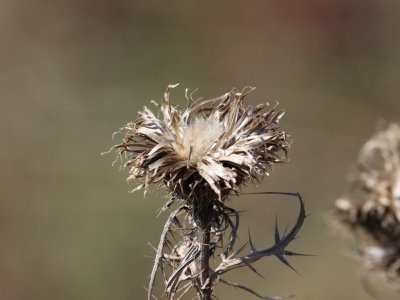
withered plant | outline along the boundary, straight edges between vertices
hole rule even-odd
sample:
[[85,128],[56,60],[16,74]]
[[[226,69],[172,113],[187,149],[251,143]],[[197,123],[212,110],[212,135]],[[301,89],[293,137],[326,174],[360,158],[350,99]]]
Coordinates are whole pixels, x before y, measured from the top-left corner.
[[344,196],[336,201],[336,214],[342,222],[349,227],[355,238],[355,244],[367,272],[363,274],[363,280],[366,284],[369,275],[378,276],[383,276],[386,283],[395,290],[400,291],[398,280],[400,276],[400,125],[392,124],[377,132],[362,148],[349,178],[350,184]]
[[[268,175],[273,165],[286,161],[289,146],[288,135],[279,129],[279,122],[285,112],[274,107],[267,110],[268,104],[244,107],[243,101],[246,95],[255,89],[248,87],[241,91],[235,89],[217,98],[205,100],[201,99],[193,99],[192,94],[185,93],[188,103],[187,107],[182,110],[170,103],[170,90],[177,85],[169,85],[160,104],[155,103],[159,108],[163,116],[157,116],[145,106],[138,119],[125,125],[120,131],[123,135],[123,141],[113,147],[117,152],[123,167],[129,168],[129,180],[138,179],[142,182],[135,190],[143,188],[146,192],[152,183],[166,188],[168,195],[162,210],[173,209],[167,220],[157,249],[148,289],[148,300],[153,297],[153,288],[157,273],[161,272],[165,287],[165,294],[168,299],[179,299],[191,289],[195,290],[198,299],[211,299],[217,281],[245,290],[262,299],[281,299],[281,297],[264,297],[246,286],[224,280],[222,275],[231,270],[242,267],[247,267],[257,273],[252,264],[264,257],[275,256],[290,267],[285,257],[299,254],[286,250],[290,242],[295,238],[305,219],[304,203],[298,193],[280,193],[298,197],[300,204],[300,211],[297,221],[291,230],[281,235],[275,227],[275,242],[273,246],[262,250],[256,249],[249,234],[249,241],[237,249],[237,235],[240,217],[238,211],[227,205],[229,197],[240,194],[241,189],[248,183],[260,183],[264,176]],[[209,266],[211,257],[214,261],[213,267]],[[247,249],[246,254],[241,254]]]

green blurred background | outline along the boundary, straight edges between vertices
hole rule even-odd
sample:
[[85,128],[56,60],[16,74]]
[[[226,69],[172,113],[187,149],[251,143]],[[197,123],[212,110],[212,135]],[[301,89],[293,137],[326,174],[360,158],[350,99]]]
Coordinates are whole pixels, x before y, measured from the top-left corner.
[[[184,87],[199,88],[198,96],[211,97],[219,95],[235,87],[256,86],[257,90],[248,97],[248,103],[255,104],[268,100],[288,109],[281,125],[294,137],[289,164],[276,167],[273,176],[258,189],[264,191],[300,191],[305,198],[308,212],[313,213],[290,249],[319,255],[315,257],[296,257],[289,259],[302,276],[296,274],[273,258],[260,262],[258,268],[265,280],[244,269],[233,272],[227,278],[243,282],[267,295],[297,294],[297,299],[368,299],[358,277],[359,262],[351,257],[351,243],[333,234],[326,224],[326,214],[345,187],[345,174],[363,142],[372,134],[380,120],[399,121],[400,63],[400,2],[387,0],[221,1],[98,1],[0,0],[0,130],[1,134],[0,229],[0,300],[48,299],[73,300],[143,299],[154,253],[148,243],[157,244],[166,215],[156,218],[156,212],[163,202],[162,192],[155,192],[144,198],[141,192],[128,194],[135,184],[126,185],[126,172],[110,167],[115,155],[99,156],[113,144],[111,136],[121,125],[137,117],[137,112],[152,99],[160,100],[167,84],[180,82],[181,86],[172,93],[174,103],[184,103]],[[246,211],[241,224],[243,234],[250,228],[259,248],[272,244],[274,219],[277,214],[282,227],[296,218],[298,205],[293,198],[243,196],[231,202],[235,207]],[[223,299],[254,299],[248,294],[218,284],[216,295]]]

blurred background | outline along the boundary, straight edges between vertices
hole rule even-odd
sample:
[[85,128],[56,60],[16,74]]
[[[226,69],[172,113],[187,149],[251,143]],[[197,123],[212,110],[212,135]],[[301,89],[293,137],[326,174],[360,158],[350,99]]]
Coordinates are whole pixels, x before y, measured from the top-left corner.
[[[368,299],[357,274],[361,264],[352,257],[352,243],[333,233],[326,224],[326,214],[346,187],[345,175],[362,144],[371,136],[381,121],[400,121],[400,33],[400,2],[387,0],[219,1],[189,1],[172,3],[168,1],[44,0],[0,0],[0,7],[0,164],[0,300],[46,299],[75,300],[144,299],[154,253],[148,243],[157,244],[166,215],[155,217],[164,200],[162,192],[154,192],[144,198],[141,192],[127,193],[136,186],[126,183],[127,172],[111,166],[115,154],[100,156],[114,144],[110,135],[125,123],[136,118],[138,111],[152,99],[160,101],[167,84],[180,82],[181,86],[173,91],[172,100],[179,105],[185,103],[184,88],[200,88],[196,96],[213,97],[228,91],[233,87],[256,86],[257,90],[246,98],[249,104],[278,101],[287,111],[281,126],[294,137],[289,164],[277,166],[272,176],[257,191],[300,191],[306,201],[307,211],[312,214],[307,220],[298,239],[291,246],[291,250],[319,255],[315,257],[294,257],[289,259],[301,277],[273,258],[259,262],[258,269],[264,279],[244,269],[229,274],[228,278],[248,285],[266,295],[295,294],[298,300]],[[273,242],[274,217],[278,214],[281,227],[294,223],[299,204],[293,199],[277,196],[242,196],[231,201],[237,209],[245,210],[241,223],[244,243],[248,228],[252,231],[258,247],[266,247]],[[255,299],[250,295],[219,284],[215,293],[221,299]],[[157,284],[157,295],[161,294],[162,286]],[[382,282],[371,282],[380,289]]]

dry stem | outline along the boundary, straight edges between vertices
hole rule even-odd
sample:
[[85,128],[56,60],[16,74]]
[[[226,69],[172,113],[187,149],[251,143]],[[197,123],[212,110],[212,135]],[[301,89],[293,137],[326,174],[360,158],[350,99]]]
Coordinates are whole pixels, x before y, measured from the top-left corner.
[[207,224],[206,228],[200,228],[199,233],[199,239],[201,244],[199,261],[200,277],[200,284],[198,292],[198,300],[210,300],[212,292],[211,283],[209,279],[210,267],[209,269],[210,251],[210,234],[211,226]]
[[195,213],[196,217],[196,222],[198,226],[198,235],[197,237],[200,244],[200,254],[198,260],[198,271],[200,272],[199,277],[197,289],[197,295],[199,300],[210,300],[212,293],[212,283],[210,280],[210,269],[209,264],[211,253],[210,249],[211,235],[211,229],[212,219],[214,214],[212,202],[210,200],[209,204],[204,207],[194,208],[200,212]]

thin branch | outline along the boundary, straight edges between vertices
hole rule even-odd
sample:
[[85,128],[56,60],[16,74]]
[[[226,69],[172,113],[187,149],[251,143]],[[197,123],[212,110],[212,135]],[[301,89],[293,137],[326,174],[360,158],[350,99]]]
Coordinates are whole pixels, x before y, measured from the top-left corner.
[[155,258],[148,286],[148,291],[147,300],[151,300],[152,296],[152,292],[154,285],[155,280],[159,266],[163,257],[163,251],[166,241],[166,237],[174,220],[179,212],[183,209],[187,209],[185,205],[183,205],[171,213],[164,226],[164,228],[161,236],[160,239]]

